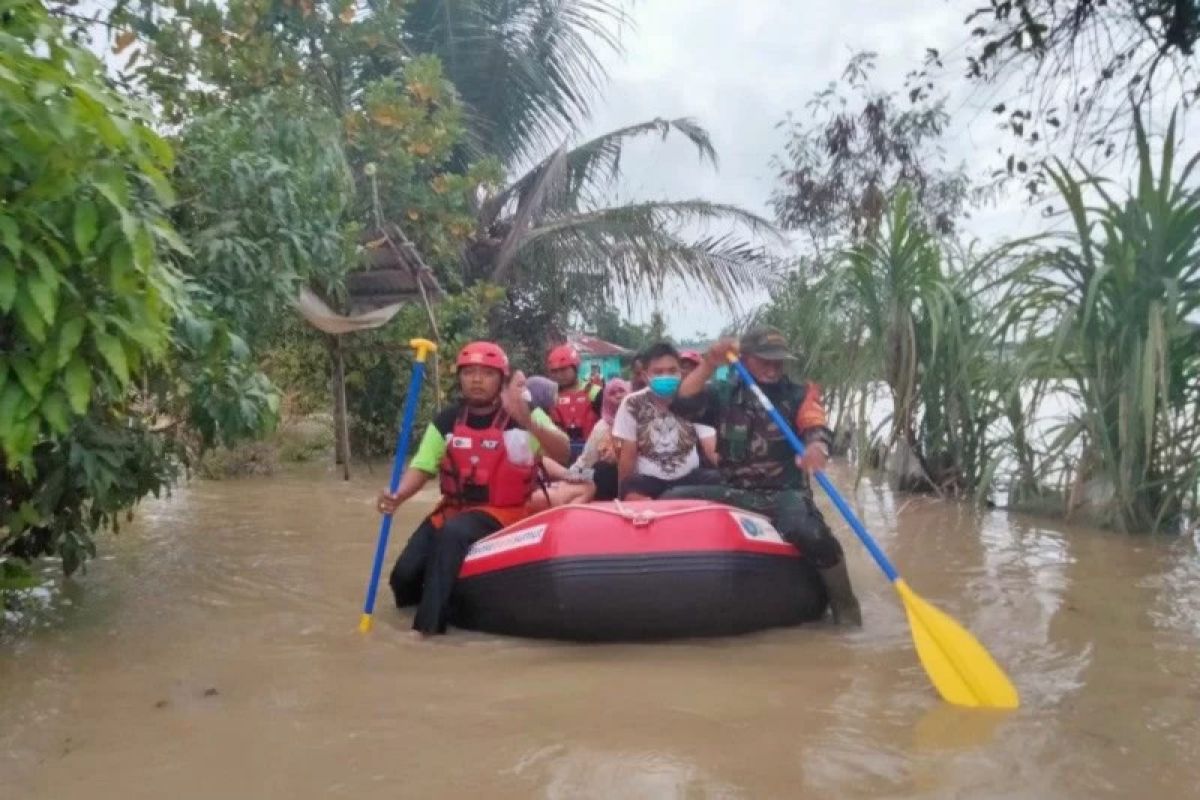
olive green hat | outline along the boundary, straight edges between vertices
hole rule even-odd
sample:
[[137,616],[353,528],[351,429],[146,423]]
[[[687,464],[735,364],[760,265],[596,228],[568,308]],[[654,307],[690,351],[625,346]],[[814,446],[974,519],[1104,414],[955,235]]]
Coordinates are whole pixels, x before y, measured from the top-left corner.
[[740,353],[744,355],[752,355],[767,360],[775,361],[788,360],[795,360],[795,356],[790,352],[786,338],[778,329],[768,326],[756,326],[747,331],[741,338],[739,344]]

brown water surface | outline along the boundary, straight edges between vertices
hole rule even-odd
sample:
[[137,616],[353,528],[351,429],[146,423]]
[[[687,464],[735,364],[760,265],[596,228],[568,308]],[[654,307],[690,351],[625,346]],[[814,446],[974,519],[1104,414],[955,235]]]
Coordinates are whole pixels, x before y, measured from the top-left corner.
[[[379,470],[346,485],[321,472],[233,482],[197,482],[143,508],[136,523],[110,542],[85,576],[68,585],[50,626],[0,642],[0,797],[14,798],[417,798],[777,798],[818,797],[995,798],[1196,797],[1200,783],[1200,559],[1193,539],[1124,537],[930,499],[901,498],[865,483],[855,496],[864,518],[913,587],[968,625],[1012,673],[1025,705],[1012,714],[969,712],[940,704],[914,658],[903,613],[892,592],[843,524],[834,526],[846,545],[868,623],[859,633],[818,625],[734,639],[654,645],[583,646],[525,641],[458,632],[431,643],[414,642],[383,588],[372,634],[355,631],[377,525],[370,497],[384,477]],[[417,508],[399,517],[388,563],[417,519]]]

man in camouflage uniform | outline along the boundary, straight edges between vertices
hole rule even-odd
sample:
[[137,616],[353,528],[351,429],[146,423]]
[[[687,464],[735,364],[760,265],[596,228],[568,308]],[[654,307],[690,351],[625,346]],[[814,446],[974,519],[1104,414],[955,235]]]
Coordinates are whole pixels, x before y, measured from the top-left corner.
[[[782,370],[785,362],[793,359],[784,336],[776,329],[760,326],[746,333],[739,343],[723,339],[712,346],[702,362],[681,384],[673,409],[684,418],[706,421],[718,429],[718,451],[723,485],[676,487],[661,497],[707,499],[768,516],[782,536],[802,551],[819,570],[826,588],[835,622],[861,626],[861,611],[848,577],[843,551],[813,501],[808,471],[825,468],[831,437],[817,385],[792,383]],[[734,374],[728,383],[708,385],[709,380],[731,351],[740,351],[745,366],[785,419],[791,421],[807,449],[804,459],[797,459],[786,439],[748,388]]]

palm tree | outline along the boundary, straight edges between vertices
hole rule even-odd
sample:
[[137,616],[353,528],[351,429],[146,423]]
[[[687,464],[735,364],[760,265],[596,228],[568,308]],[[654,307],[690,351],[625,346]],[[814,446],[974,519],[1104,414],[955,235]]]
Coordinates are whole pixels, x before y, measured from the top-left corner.
[[[665,279],[675,277],[699,284],[717,298],[729,299],[741,289],[761,282],[773,270],[773,262],[746,234],[775,231],[770,222],[740,208],[698,200],[639,202],[610,206],[605,202],[619,176],[624,144],[639,137],[681,135],[696,148],[701,162],[716,166],[716,154],[707,132],[691,119],[657,119],[618,129],[571,148],[568,143],[590,111],[591,101],[606,77],[600,53],[619,49],[616,31],[628,22],[620,3],[613,0],[415,0],[408,9],[404,25],[414,51],[435,53],[468,109],[476,152],[497,157],[511,174],[549,150],[533,167],[503,188],[483,189],[477,198],[477,229],[464,251],[465,282],[484,280],[511,287],[533,281],[567,288],[567,297],[610,297],[614,289],[659,291]],[[709,234],[708,227],[715,222],[743,231]]]
[[610,0],[413,0],[405,11],[404,28],[413,51],[438,55],[447,76],[457,88],[471,116],[475,151],[497,157],[508,166],[555,147],[589,115],[592,100],[607,78],[601,54],[620,50],[616,32],[627,22],[621,2]]
[[680,134],[696,147],[701,161],[716,165],[716,155],[706,131],[690,119],[655,120],[613,131],[570,149],[563,145],[521,177],[499,190],[480,194],[476,233],[467,249],[466,278],[508,285],[533,277],[587,282],[591,279],[629,290],[642,289],[657,292],[667,278],[681,278],[708,289],[715,297],[730,297],[745,286],[764,282],[772,273],[775,263],[762,248],[735,234],[685,236],[685,227],[716,222],[729,223],[749,233],[774,232],[771,222],[740,208],[697,199],[677,201],[645,201],[612,206],[603,204],[604,193],[619,177],[624,143],[639,136]]

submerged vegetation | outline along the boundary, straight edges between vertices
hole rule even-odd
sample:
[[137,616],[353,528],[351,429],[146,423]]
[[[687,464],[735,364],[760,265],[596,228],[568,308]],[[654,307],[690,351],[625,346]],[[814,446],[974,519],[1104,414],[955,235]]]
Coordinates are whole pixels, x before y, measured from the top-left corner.
[[[813,278],[787,286],[763,313],[805,346],[806,373],[830,386],[843,424],[864,424],[866,415],[852,407],[882,384],[890,396],[887,430],[865,437],[877,458],[885,451],[892,479],[900,488],[975,496],[983,502],[1005,494],[1010,505],[1038,504],[1052,496],[1064,514],[1083,510],[1092,520],[1131,531],[1177,528],[1195,513],[1200,476],[1200,398],[1197,394],[1200,333],[1195,314],[1200,300],[1200,190],[1193,179],[1198,156],[1180,164],[1174,118],[1157,148],[1134,110],[1136,175],[1128,188],[1061,161],[1047,167],[1070,224],[1059,234],[1013,242],[986,252],[960,247],[914,210],[909,181],[900,175],[889,188],[886,212],[877,225],[807,270]],[[1046,410],[1052,397],[1066,410],[1063,417],[1050,419]]]

